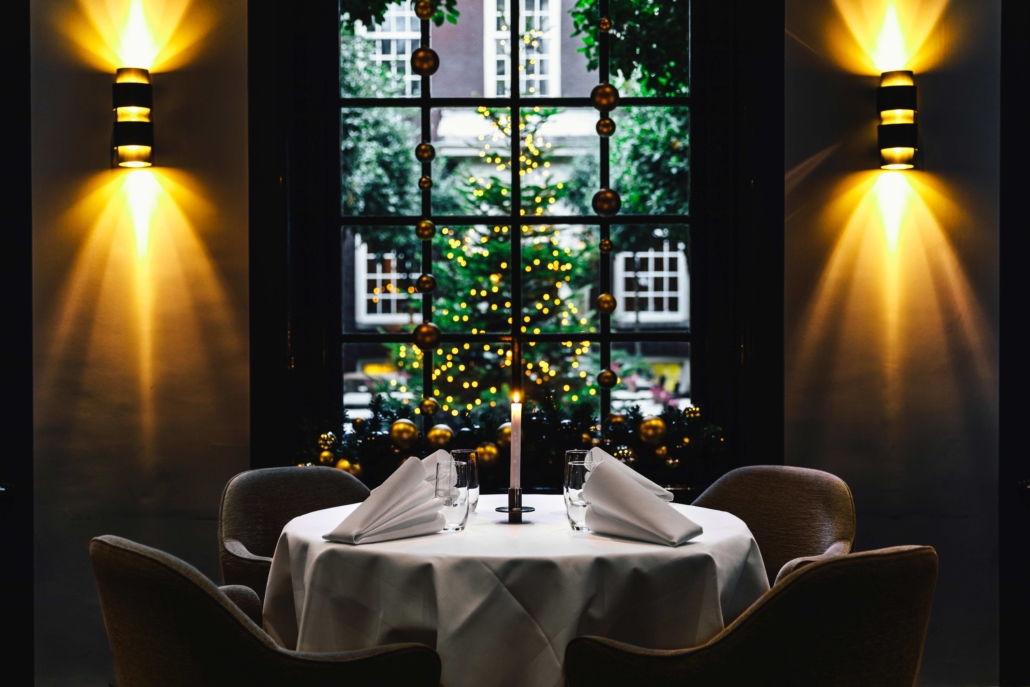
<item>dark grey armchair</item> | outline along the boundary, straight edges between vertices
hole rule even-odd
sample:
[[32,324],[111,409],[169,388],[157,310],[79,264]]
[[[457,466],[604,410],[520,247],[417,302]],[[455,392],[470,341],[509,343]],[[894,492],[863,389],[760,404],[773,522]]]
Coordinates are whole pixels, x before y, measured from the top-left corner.
[[[91,541],[90,552],[109,639],[114,653],[119,687],[195,687],[203,685],[302,686],[363,686],[396,685],[437,687],[441,670],[440,658],[432,648],[418,644],[397,644],[347,652],[311,653],[283,650],[224,593],[196,569],[173,556],[118,537],[104,535]],[[256,593],[245,589],[238,592],[257,604]]]
[[720,634],[700,647],[677,650],[649,650],[598,637],[575,638],[566,646],[565,669],[568,687],[601,687],[629,685],[711,687],[746,685],[753,687],[871,687],[912,687],[917,679],[932,603],[938,568],[936,552],[930,547],[907,546],[820,559],[789,574]]
[[856,530],[856,521],[853,497],[846,483],[830,473],[804,468],[771,465],[739,468],[726,473],[697,498],[692,505],[728,512],[740,518],[752,532],[761,552],[771,585],[796,568],[821,558],[847,554],[853,546]]
[[328,467],[307,466],[260,469],[240,473],[230,480],[223,491],[219,513],[218,541],[221,570],[225,584],[250,587],[263,600],[275,547],[285,525],[294,518],[313,511],[365,501],[370,492],[367,487],[349,473]]

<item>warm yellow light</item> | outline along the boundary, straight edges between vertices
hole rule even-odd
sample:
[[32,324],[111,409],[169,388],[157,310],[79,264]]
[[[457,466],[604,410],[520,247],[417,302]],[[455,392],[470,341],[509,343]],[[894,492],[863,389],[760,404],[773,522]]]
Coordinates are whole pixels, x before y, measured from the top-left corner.
[[[948,29],[939,25],[947,0],[834,0],[834,4],[846,29],[846,33],[839,24],[828,24],[824,47],[840,64],[853,71],[872,75],[894,70],[911,69],[921,72],[927,71],[941,59],[941,50],[947,47],[947,41],[940,40],[942,32]],[[938,37],[933,41],[927,40],[932,31]]]
[[884,72],[903,69],[908,59],[908,52],[906,48],[905,37],[901,27],[896,6],[892,1],[887,7],[871,58],[879,71]]
[[520,398],[518,393],[517,392],[513,394],[513,403],[518,403],[520,402]]
[[899,170],[912,169],[914,166],[913,161],[915,154],[915,149],[907,147],[898,147],[896,148],[888,148],[880,150],[882,160],[881,169],[890,170]]
[[120,107],[116,108],[117,121],[122,122],[150,122],[150,108],[130,106],[131,107]]
[[911,70],[892,70],[881,73],[880,87],[907,86],[913,86],[914,82]]
[[152,165],[151,155],[153,150],[150,146],[132,145],[120,146],[117,148],[118,166],[130,168],[135,168],[148,167]]
[[881,124],[885,125],[902,124],[912,124],[915,120],[915,111],[910,109],[896,109],[894,110],[885,110],[880,112],[881,120]]

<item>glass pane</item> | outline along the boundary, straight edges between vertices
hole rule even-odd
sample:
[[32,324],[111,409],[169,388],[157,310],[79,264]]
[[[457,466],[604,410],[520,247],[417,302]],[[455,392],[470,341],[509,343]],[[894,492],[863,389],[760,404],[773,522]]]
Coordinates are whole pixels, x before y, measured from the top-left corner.
[[612,369],[619,377],[619,383],[612,390],[612,412],[624,410],[636,405],[644,415],[659,415],[665,407],[686,408],[690,403],[690,344],[685,342],[645,342],[617,343],[612,346]]
[[341,181],[342,185],[341,212],[342,216],[403,215],[417,214],[422,200],[417,183],[422,170],[414,156],[414,148],[420,140],[418,110],[402,108],[380,108],[372,109],[342,108],[341,113]]
[[419,96],[422,79],[411,71],[410,55],[421,43],[420,24],[414,14],[411,3],[398,3],[388,6],[381,21],[369,26],[360,21],[353,20],[345,13],[340,26],[340,92],[343,97],[400,97]]
[[415,283],[420,274],[420,244],[411,226],[365,227],[344,227],[342,234],[343,283],[342,288],[342,317],[343,331],[348,333],[364,331],[408,331],[421,321],[421,295],[416,292]]
[[639,331],[643,335],[649,330],[688,330],[690,324],[689,301],[689,225],[612,225],[611,232],[615,255],[613,274],[614,294],[619,304],[613,316],[613,325],[620,331]]
[[522,242],[523,318],[522,331],[528,334],[570,332],[597,332],[600,326],[594,303],[598,294],[598,227],[541,224],[523,227]]
[[610,70],[613,76],[613,81],[624,95],[667,96],[682,96],[690,94],[690,0],[666,0],[647,3],[613,2],[611,9],[612,29]]
[[433,299],[434,321],[444,332],[476,334],[510,332],[511,304],[510,273],[510,229],[506,224],[456,227],[452,226],[440,226],[434,242],[433,272],[439,285]]
[[433,213],[437,216],[463,214],[507,215],[511,212],[510,133],[509,109],[448,108],[433,111],[433,143],[438,156],[433,163]]

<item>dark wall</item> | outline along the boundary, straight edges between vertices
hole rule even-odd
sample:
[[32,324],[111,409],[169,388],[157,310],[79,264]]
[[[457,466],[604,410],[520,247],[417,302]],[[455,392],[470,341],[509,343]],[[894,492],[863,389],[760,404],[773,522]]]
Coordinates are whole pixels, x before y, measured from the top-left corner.
[[858,549],[870,549],[901,544],[932,544],[940,555],[940,573],[920,684],[998,684],[998,410],[1000,2],[984,0],[896,1],[895,5],[919,91],[922,165],[912,172],[884,174],[877,168],[875,95],[879,70],[872,58],[887,2],[850,0],[786,0],[785,292],[786,462],[841,475],[853,489],[858,515]]
[[110,169],[111,89],[128,1],[52,0],[32,2],[32,70],[33,302],[35,425],[35,609],[36,683],[105,685],[113,682],[111,659],[87,551],[90,537],[111,532],[177,554],[217,580],[216,520],[220,491],[230,476],[248,468],[248,390],[246,5],[239,0],[143,3],[144,13],[163,7],[162,19],[146,16],[157,41],[164,44],[153,71],[156,168],[135,172]]

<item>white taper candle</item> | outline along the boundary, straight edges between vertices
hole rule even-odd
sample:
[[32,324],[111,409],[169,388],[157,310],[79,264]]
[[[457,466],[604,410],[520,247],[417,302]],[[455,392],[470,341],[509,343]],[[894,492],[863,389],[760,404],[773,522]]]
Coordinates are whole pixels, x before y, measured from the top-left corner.
[[521,435],[522,413],[522,405],[519,401],[519,396],[516,392],[511,407],[511,452],[510,475],[510,486],[514,488],[521,488],[520,476],[521,468]]

